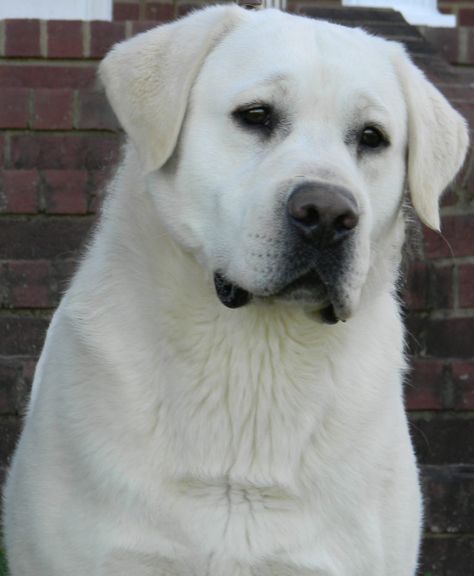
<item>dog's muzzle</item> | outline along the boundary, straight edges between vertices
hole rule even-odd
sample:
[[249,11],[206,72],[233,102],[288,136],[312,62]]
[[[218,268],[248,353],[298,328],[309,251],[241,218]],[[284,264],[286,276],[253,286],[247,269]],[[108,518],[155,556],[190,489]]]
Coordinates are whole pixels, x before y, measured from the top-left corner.
[[229,308],[238,308],[250,302],[254,296],[265,299],[279,300],[301,305],[317,312],[324,322],[332,324],[347,317],[342,301],[341,292],[341,285],[344,281],[344,268],[350,252],[351,239],[359,221],[360,213],[355,199],[351,192],[341,187],[325,183],[308,182],[298,185],[290,194],[286,206],[286,231],[288,251],[280,263],[279,277],[272,279],[272,288],[253,294],[230,280],[218,272],[213,276],[217,295],[222,303]]

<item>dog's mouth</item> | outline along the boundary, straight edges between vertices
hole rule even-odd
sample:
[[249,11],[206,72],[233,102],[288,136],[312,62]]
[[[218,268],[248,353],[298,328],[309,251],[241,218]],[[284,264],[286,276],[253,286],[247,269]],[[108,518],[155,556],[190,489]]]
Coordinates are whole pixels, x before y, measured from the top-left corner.
[[222,304],[229,308],[235,309],[246,305],[255,297],[262,299],[276,299],[290,303],[301,304],[310,311],[311,316],[318,315],[324,323],[335,324],[341,319],[338,314],[330,296],[331,291],[327,288],[319,276],[315,271],[310,271],[287,284],[282,288],[271,294],[261,295],[255,295],[228,280],[221,273],[215,272],[214,277],[214,282],[217,295]]

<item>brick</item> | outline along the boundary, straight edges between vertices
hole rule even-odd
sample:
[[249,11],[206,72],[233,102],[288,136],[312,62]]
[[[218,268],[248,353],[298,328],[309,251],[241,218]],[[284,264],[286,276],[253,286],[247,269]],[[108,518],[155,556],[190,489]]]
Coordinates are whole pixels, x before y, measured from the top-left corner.
[[49,285],[51,274],[51,269],[50,262],[46,260],[22,261],[9,261],[8,266],[9,300],[8,305],[13,308],[48,308],[54,306],[55,302],[51,301]]
[[27,403],[31,387],[32,377],[32,368],[36,364],[30,360],[1,357],[0,360],[0,415],[11,414],[23,414]]
[[424,338],[426,354],[431,357],[444,358],[455,358],[464,359],[474,357],[474,340],[472,336],[474,333],[474,318],[466,318],[453,318],[435,319],[426,320],[424,324]]
[[453,538],[449,537],[438,537],[426,538],[423,543],[420,568],[418,574],[421,576],[469,576],[472,572],[472,566],[474,566],[474,538],[467,536],[457,538]]
[[465,189],[465,199],[466,203],[470,203],[474,201],[474,163],[466,170],[466,174],[464,183]]
[[472,131],[474,124],[474,104],[467,102],[460,102],[455,104],[454,106],[466,120]]
[[470,8],[461,8],[458,13],[458,23],[457,21],[458,26],[474,26],[474,9]]
[[20,214],[32,214],[38,212],[38,193],[39,177],[36,170],[5,170],[0,172],[0,212],[5,213]]
[[143,21],[133,22],[132,25],[132,35],[134,35],[145,32],[156,27],[159,25],[157,21],[151,20],[146,20],[148,21]]
[[102,58],[114,44],[125,39],[125,23],[121,22],[110,22],[94,21],[90,23],[91,29],[91,58]]
[[43,182],[42,200],[46,212],[52,214],[86,214],[88,207],[88,175],[86,171],[76,170],[46,170],[42,172]]
[[32,129],[49,130],[71,129],[73,126],[73,91],[68,89],[37,89],[34,93],[34,111],[32,121]]
[[83,129],[117,130],[120,127],[118,121],[109,104],[103,92],[91,91],[80,91],[78,99],[78,118],[76,128]]
[[66,259],[77,258],[88,235],[94,219],[87,217],[68,218],[62,217],[57,218],[51,217],[46,219],[33,219],[29,221],[23,221],[3,219],[0,228],[0,259]]
[[172,20],[175,16],[175,8],[173,3],[155,2],[148,2],[145,9],[145,19],[150,20],[162,22],[166,22]]
[[9,57],[27,57],[25,56],[37,57],[41,55],[40,44],[40,24],[39,20],[17,19],[19,20],[5,20],[5,55]]
[[440,6],[442,7],[438,7],[439,11],[443,14],[456,14],[456,10],[455,7],[446,7]]
[[446,365],[442,361],[432,360],[417,360],[413,362],[413,367],[405,385],[406,401],[407,410],[442,410],[444,406],[443,397],[443,391],[446,384],[445,380],[446,374]]
[[54,283],[52,286],[53,293],[57,301],[58,302],[67,289],[73,276],[77,269],[78,261],[73,259],[67,259],[65,260],[56,260],[52,263]]
[[0,444],[0,461],[5,465],[9,463],[19,437],[22,426],[21,421],[18,417],[12,417],[4,418],[6,417],[0,419],[0,437],[2,441]]
[[113,10],[113,19],[120,21],[126,20],[130,20],[134,21],[139,19],[139,4],[121,3],[114,3]]
[[432,533],[446,533],[453,534],[465,532],[469,533],[474,532],[474,500],[470,496],[474,491],[474,466],[454,465],[456,466],[424,466],[422,474],[422,484],[425,497],[425,529]]
[[[474,264],[465,264],[459,266],[458,275],[459,303],[461,307],[474,307]],[[474,251],[474,245],[473,247],[473,253]]]
[[437,465],[465,463],[470,465],[474,463],[474,443],[467,440],[474,437],[474,418],[459,413],[445,413],[413,413],[409,413],[411,435],[420,464]]
[[194,3],[190,2],[189,3],[185,3],[177,5],[177,16],[181,17],[185,16],[194,10],[198,9],[203,5],[198,2]]
[[457,360],[417,359],[413,361],[413,366],[405,387],[407,409],[413,411],[427,410],[436,411],[447,409],[457,411],[474,411],[474,360]]
[[459,195],[457,190],[454,186],[445,191],[440,201],[440,207],[442,208],[454,206],[458,204],[460,200]]
[[26,382],[30,389],[33,382],[37,364],[37,358],[33,359],[23,359],[23,378]]
[[0,358],[0,414],[10,413],[15,411],[14,391],[21,374],[21,364],[13,362],[8,359]]
[[[392,10],[378,10],[371,8],[363,8],[359,7],[340,9],[340,5],[334,5],[330,6],[323,2],[315,2],[315,6],[302,1],[300,12],[314,18],[328,20],[348,26],[359,26],[369,24],[392,24],[392,30],[394,25],[406,26],[406,22],[400,12]],[[200,4],[193,4],[192,5],[197,6]]]
[[464,55],[463,62],[464,63],[472,64],[474,61],[474,27],[463,27],[463,32],[467,38],[466,42],[467,46],[466,50],[467,54]]
[[[466,158],[457,177],[457,179],[462,187],[464,187],[467,185],[469,178],[472,174],[474,170],[474,149],[471,145],[467,152]],[[473,73],[472,81],[474,82],[474,75]]]
[[454,408],[458,410],[470,410],[474,411],[474,361],[459,362],[452,362],[452,378],[454,390]]
[[445,216],[442,220],[442,233],[440,234],[424,227],[424,237],[425,255],[429,258],[435,258],[467,256],[472,254],[474,242],[474,215],[460,215],[456,216]]
[[457,28],[449,29],[451,28],[435,28],[427,27],[423,32],[424,37],[430,42],[430,44],[436,47],[450,63],[455,63],[459,62],[459,32]]
[[53,66],[41,64],[35,65],[22,65],[10,64],[8,65],[0,65],[0,89],[2,90],[6,87],[52,88],[59,88],[80,89],[93,87],[96,82],[96,64],[77,66]]
[[438,86],[442,92],[452,103],[458,104],[470,104],[474,95],[474,89],[471,85],[466,83],[460,84],[456,84],[452,84]]
[[115,163],[118,157],[120,142],[115,135],[77,135],[73,134],[63,135],[35,134],[20,134],[11,136],[11,152],[12,164],[16,168],[63,169],[79,169],[96,170]]
[[7,268],[5,263],[0,263],[0,308],[4,308],[6,304],[8,298],[7,287]]
[[48,39],[47,46],[47,53],[49,58],[83,58],[83,25],[82,21],[47,21],[47,35]]
[[99,211],[106,194],[107,185],[111,178],[111,169],[104,169],[102,170],[92,171],[89,173],[90,177],[90,182],[91,198],[89,210],[94,213]]
[[425,352],[424,333],[426,320],[413,312],[409,310],[408,311],[405,317],[406,335],[406,341],[407,353],[412,357],[424,356]]
[[57,307],[62,296],[69,285],[71,278],[77,267],[77,261],[70,259],[65,260],[57,260],[53,262],[48,260],[12,260],[3,266],[6,271],[2,280],[5,288],[5,299],[3,307],[7,309],[49,309]]
[[47,318],[6,316],[0,317],[0,355],[17,355],[36,356],[40,353],[44,340],[49,322]]
[[29,90],[26,88],[5,88],[0,91],[0,128],[26,128],[28,125],[29,109]]
[[4,136],[0,134],[0,167],[1,169],[4,165],[4,154],[5,140]]
[[405,301],[408,307],[413,310],[426,310],[451,308],[453,301],[452,289],[453,283],[453,265],[435,267],[434,263],[418,261],[411,264],[407,277],[407,283],[405,291]]

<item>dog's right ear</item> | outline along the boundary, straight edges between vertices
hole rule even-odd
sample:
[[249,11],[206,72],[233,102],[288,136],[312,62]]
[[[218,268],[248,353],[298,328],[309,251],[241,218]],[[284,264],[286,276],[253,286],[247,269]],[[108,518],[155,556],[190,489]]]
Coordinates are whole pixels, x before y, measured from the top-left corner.
[[185,112],[191,87],[206,57],[216,44],[248,14],[245,10],[234,5],[212,7],[194,13],[173,23],[160,26],[115,46],[104,59],[99,68],[99,75],[113,109],[122,125],[134,143],[146,172],[150,172],[162,166],[171,155],[176,144]]

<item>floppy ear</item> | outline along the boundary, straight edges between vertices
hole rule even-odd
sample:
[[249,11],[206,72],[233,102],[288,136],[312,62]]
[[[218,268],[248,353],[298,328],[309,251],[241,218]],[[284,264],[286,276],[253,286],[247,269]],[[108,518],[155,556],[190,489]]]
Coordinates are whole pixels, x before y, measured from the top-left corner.
[[411,61],[401,45],[395,45],[395,62],[407,105],[408,113],[408,185],[414,207],[420,219],[429,227],[438,231],[440,226],[439,199],[442,193],[455,176],[462,165],[467,151],[469,140],[466,122],[451,106],[443,95],[429,82],[421,71]]
[[199,11],[173,23],[160,26],[115,46],[102,62],[99,68],[99,76],[106,90],[107,96],[120,122],[134,143],[146,172],[151,172],[164,164],[174,150],[185,113],[190,89],[207,55],[223,36],[233,28],[248,12],[236,6],[216,6]]

